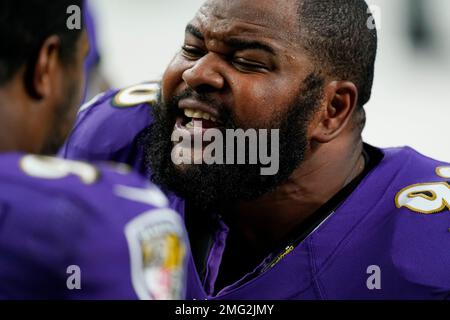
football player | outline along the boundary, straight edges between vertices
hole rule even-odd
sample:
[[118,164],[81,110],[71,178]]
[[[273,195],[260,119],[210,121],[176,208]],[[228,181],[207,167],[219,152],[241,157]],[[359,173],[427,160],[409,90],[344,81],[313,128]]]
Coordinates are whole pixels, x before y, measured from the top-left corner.
[[[382,149],[364,143],[361,136],[366,120],[364,108],[371,95],[377,46],[377,33],[367,4],[362,0],[335,0],[231,1],[207,0],[186,28],[184,44],[166,70],[161,83],[145,83],[122,90],[112,90],[100,96],[79,113],[77,123],[60,154],[66,158],[122,161],[142,172],[166,190],[170,203],[185,219],[193,255],[189,261],[188,298],[205,299],[445,299],[450,297],[450,165],[424,156],[409,147]],[[195,125],[200,122],[203,134],[208,127],[224,132],[228,129],[279,129],[279,172],[272,176],[262,176],[259,170],[263,164],[252,165],[190,164],[173,161],[174,150],[195,153],[195,147],[177,144],[181,131],[195,137]]]
[[95,165],[49,157],[60,147],[73,123],[83,93],[84,61],[88,51],[87,35],[81,23],[82,0],[1,0],[0,5],[0,299],[179,299],[184,297],[186,240],[181,218],[169,208],[167,199],[158,189],[123,165]]

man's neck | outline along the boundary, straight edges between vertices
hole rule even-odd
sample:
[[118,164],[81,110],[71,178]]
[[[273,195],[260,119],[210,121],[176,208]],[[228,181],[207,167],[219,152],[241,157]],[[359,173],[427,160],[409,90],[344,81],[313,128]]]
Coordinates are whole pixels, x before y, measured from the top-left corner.
[[37,115],[32,113],[33,110],[38,108],[30,108],[28,103],[21,93],[24,89],[14,81],[4,86],[0,91],[0,152],[11,152],[15,151],[32,152],[36,151],[34,147],[37,134],[31,125],[32,121]]
[[237,206],[235,214],[230,222],[230,227],[235,229],[247,242],[251,246],[257,249],[269,248],[287,236],[296,228],[356,177],[364,171],[363,142],[359,139],[355,144],[353,140],[351,144],[337,143],[321,146],[309,153],[301,166],[291,176],[288,181],[272,192],[254,201],[241,203]]

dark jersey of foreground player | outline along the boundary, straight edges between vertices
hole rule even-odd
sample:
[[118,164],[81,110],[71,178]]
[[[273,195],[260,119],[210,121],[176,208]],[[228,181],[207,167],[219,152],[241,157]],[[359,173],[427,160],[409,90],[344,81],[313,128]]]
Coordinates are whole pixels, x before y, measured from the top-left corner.
[[136,174],[131,174],[127,166],[95,166],[85,163],[40,156],[12,153],[0,155],[0,299],[179,299],[184,297],[185,283],[185,260],[187,239],[179,215],[167,208],[167,198],[156,188]]
[[[426,157],[409,148],[379,149],[365,146],[380,154],[381,160],[362,180],[355,188],[331,213],[328,217],[299,243],[268,256],[255,270],[233,284],[214,294],[214,287],[229,230],[223,221],[217,221],[209,254],[205,262],[205,272],[198,272],[193,259],[189,260],[187,299],[198,299],[443,299],[450,298],[450,165]],[[112,160],[125,162],[149,177],[143,162],[143,151],[139,143],[139,134],[153,122],[150,111],[158,93],[158,85],[150,83],[119,91],[114,90],[100,96],[91,104],[86,106],[80,111],[76,126],[61,152],[65,158],[95,160]],[[185,207],[184,200],[169,194],[170,207],[184,215]]]

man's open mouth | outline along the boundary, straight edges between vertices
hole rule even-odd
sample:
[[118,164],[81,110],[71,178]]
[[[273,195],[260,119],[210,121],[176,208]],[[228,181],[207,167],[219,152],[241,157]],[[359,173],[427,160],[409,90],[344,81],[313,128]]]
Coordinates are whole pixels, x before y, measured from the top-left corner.
[[218,112],[205,103],[198,101],[194,99],[184,99],[179,102],[179,106],[180,110],[177,120],[177,126],[185,127],[188,131],[194,129],[194,127],[203,129],[204,130],[214,128],[218,128],[222,126],[222,122],[220,121]]
[[217,128],[221,125],[216,118],[210,114],[199,110],[189,109],[184,109],[184,113],[182,125],[189,129],[194,129],[194,122],[197,127],[200,127],[204,129]]

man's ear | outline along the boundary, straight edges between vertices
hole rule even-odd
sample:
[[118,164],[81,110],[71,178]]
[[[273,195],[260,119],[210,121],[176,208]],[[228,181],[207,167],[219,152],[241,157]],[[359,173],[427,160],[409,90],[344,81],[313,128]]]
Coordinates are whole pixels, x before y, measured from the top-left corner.
[[337,137],[346,127],[357,105],[358,97],[358,89],[354,83],[347,81],[332,81],[325,87],[323,103],[325,104],[319,112],[315,127],[312,133],[312,139],[320,143],[326,143],[331,141]]
[[61,43],[58,36],[54,35],[46,39],[42,45],[36,57],[34,68],[31,66],[33,72],[30,75],[30,79],[28,79],[31,92],[34,95],[39,99],[49,96],[54,89],[53,86],[59,65],[59,54]]

